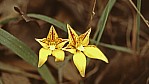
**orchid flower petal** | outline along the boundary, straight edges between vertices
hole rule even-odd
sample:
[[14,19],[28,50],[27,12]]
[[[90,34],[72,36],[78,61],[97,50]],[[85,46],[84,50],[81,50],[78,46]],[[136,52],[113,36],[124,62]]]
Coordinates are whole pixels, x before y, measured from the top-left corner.
[[108,63],[108,59],[106,57],[96,46],[92,45],[91,47],[91,45],[89,46],[83,47],[85,48],[83,52],[84,52],[84,54],[90,58],[100,59],[101,60],[107,63]]
[[52,27],[51,25],[47,38],[48,39],[51,41],[55,41],[58,37],[58,35],[53,25]]
[[75,45],[77,40],[78,36],[74,30],[73,30],[69,24],[67,24],[68,33],[69,37],[69,44],[74,45]]
[[47,61],[48,55],[51,55],[51,50],[43,48],[41,48],[39,52],[39,58],[38,67],[40,67]]
[[47,48],[48,48],[48,42],[47,44],[46,38],[40,39],[36,39],[35,37],[35,39],[42,47]]
[[73,54],[75,54],[77,49],[74,48],[74,47],[69,44],[65,47],[61,49],[65,51],[67,51]]
[[68,39],[61,39],[61,42],[58,44],[57,44],[56,48],[61,49],[68,41]]
[[91,28],[83,34],[80,35],[79,38],[80,39],[82,40],[82,44],[83,46],[87,46],[89,43],[89,38],[91,30]]
[[79,71],[82,77],[85,77],[85,73],[86,65],[86,58],[84,54],[82,52],[78,51],[78,53],[77,51],[75,55],[74,53],[73,60],[73,61],[75,65]]
[[64,59],[64,55],[65,57],[64,51],[57,49],[55,49],[52,53],[53,56],[55,56],[55,61],[63,61]]

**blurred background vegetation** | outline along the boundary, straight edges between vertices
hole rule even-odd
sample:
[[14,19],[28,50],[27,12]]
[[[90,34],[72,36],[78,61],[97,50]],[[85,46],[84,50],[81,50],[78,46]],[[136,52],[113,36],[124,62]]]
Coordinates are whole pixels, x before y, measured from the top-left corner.
[[[146,20],[149,20],[149,10],[148,12],[149,4],[148,6],[149,0],[133,0],[133,2],[138,9],[138,13],[136,10],[131,1],[131,0],[0,0],[0,44],[0,84],[64,84],[149,84],[149,37],[149,27],[147,26],[148,22],[146,21],[147,25],[140,17],[139,10]],[[109,59],[109,63],[107,64],[101,61],[93,59],[88,59],[88,64],[86,70],[86,77],[82,78],[79,74],[70,57],[71,55],[70,53],[66,53],[66,60],[63,62],[54,63],[54,57],[50,56],[46,64],[42,68],[38,69],[37,68],[38,52],[41,46],[36,42],[35,43],[35,38],[42,38],[47,36],[50,26],[54,25],[60,37],[67,38],[66,24],[69,23],[79,34],[85,32],[88,28],[92,28],[90,39],[90,44],[94,44],[98,46],[101,50],[107,57]]]

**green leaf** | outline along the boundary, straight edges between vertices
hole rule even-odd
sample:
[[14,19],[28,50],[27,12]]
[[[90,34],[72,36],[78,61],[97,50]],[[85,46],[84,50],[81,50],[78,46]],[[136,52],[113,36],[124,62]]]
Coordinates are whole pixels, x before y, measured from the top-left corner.
[[[36,54],[25,44],[12,35],[7,32],[1,28],[0,29],[0,42],[1,44],[6,46],[7,47],[15,53],[24,60],[29,63],[36,67],[37,67],[37,65],[38,59]],[[48,69],[46,65],[44,65],[44,66],[38,69],[38,71],[44,80],[49,84],[56,84],[56,82],[52,75],[51,74],[51,73]]]
[[[132,54],[133,52],[131,49],[124,47],[110,44],[108,44],[100,42],[98,45],[112,49],[119,51],[126,52]],[[93,43],[96,43],[98,41],[95,41],[92,39],[89,40]]]
[[113,45],[102,43],[98,44],[100,45],[108,48],[114,49],[118,51],[126,52],[132,54],[133,52],[131,49],[124,47]]
[[66,32],[67,32],[66,25],[63,23],[55,19],[51,18],[50,17],[38,14],[27,14],[27,16],[34,18],[36,18],[47,22],[54,25],[63,30]]
[[[101,16],[100,20],[99,20],[97,25],[97,29],[94,35],[93,39],[96,40],[97,37],[97,42],[96,45],[100,44],[99,43],[104,30],[108,16],[112,8],[116,1],[117,0],[109,0]],[[98,35],[98,39],[97,36],[97,34]]]
[[[39,14],[27,14],[27,16],[34,18],[39,19],[54,25],[60,29],[66,32],[67,32],[66,24],[63,23],[57,20],[47,16]],[[80,32],[76,31],[77,34],[82,34]]]

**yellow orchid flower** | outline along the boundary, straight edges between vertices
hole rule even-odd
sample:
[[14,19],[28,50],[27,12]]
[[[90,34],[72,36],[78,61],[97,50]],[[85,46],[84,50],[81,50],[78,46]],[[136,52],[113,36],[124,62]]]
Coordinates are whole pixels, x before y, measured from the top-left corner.
[[39,43],[42,47],[39,51],[39,58],[38,67],[40,67],[47,61],[48,57],[48,55],[52,55],[51,54],[55,57],[55,61],[63,61],[64,59],[64,55],[65,57],[64,52],[62,49],[62,48],[65,44],[65,43],[69,41],[66,39],[58,38],[58,36],[53,26],[52,25],[48,34],[47,38],[39,39],[35,39],[38,43],[39,41]]
[[71,28],[71,26],[67,24],[68,33],[69,37],[69,44],[64,48],[62,49],[69,52],[73,54],[74,54],[73,57],[73,61],[75,65],[79,71],[82,77],[85,77],[86,61],[86,59],[85,55],[90,58],[93,58],[102,60],[107,63],[108,63],[108,60],[102,52],[94,45],[88,45],[89,43],[89,38],[91,30],[90,28],[87,32],[84,32],[86,33],[80,35],[80,36],[77,35],[75,31]]

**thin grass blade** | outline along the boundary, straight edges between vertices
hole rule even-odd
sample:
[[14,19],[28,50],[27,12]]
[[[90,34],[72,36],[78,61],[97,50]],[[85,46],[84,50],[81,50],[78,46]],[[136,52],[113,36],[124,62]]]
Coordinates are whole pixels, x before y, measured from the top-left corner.
[[[108,48],[113,49],[115,50],[124,52],[132,54],[133,52],[131,49],[124,47],[110,44],[102,43],[100,42],[98,45]],[[93,43],[97,43],[97,41],[95,41],[92,39],[89,40]]]
[[3,84],[1,77],[0,79],[0,84]]
[[132,54],[134,52],[130,49],[125,47],[122,47],[114,45],[102,43],[98,44],[100,45],[108,48],[114,49],[118,51],[126,52]]
[[1,70],[14,73],[24,75],[24,76],[36,79],[40,79],[41,78],[37,75],[26,72],[25,71],[21,69],[8,64],[6,64],[2,62],[0,62],[0,70]]
[[[137,38],[137,46],[136,44],[137,51],[140,51],[140,44],[139,46],[140,42],[138,41],[140,41],[139,37],[140,33],[140,16],[137,12],[137,17],[136,15],[137,21],[137,36],[136,34]],[[141,0],[137,0],[137,7],[138,11],[141,11]]]
[[[94,35],[93,39],[96,40],[96,38],[97,38],[97,42],[96,45],[98,45],[100,41],[102,35],[107,21],[107,18],[108,18],[109,14],[116,1],[116,0],[109,0],[102,14],[100,20],[98,21],[98,24],[97,24],[97,29]],[[98,36],[98,37],[97,37]]]

